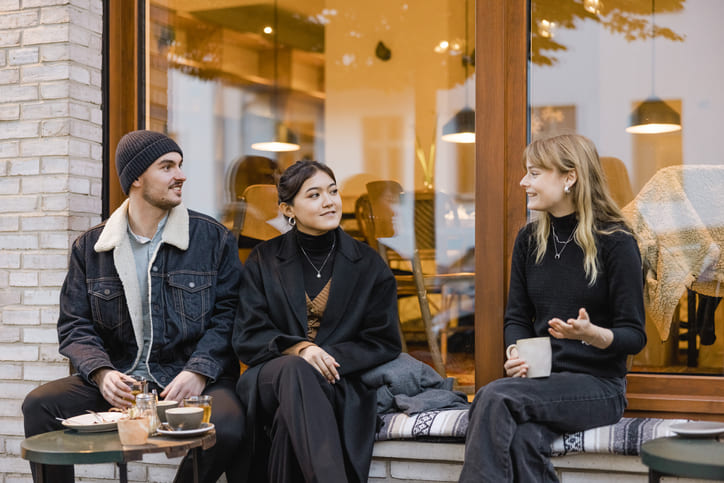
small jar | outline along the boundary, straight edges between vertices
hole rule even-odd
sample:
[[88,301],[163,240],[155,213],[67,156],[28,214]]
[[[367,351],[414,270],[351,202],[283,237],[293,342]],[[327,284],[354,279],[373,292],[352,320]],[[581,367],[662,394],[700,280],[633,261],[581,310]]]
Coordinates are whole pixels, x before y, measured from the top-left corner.
[[136,406],[141,413],[141,416],[147,418],[148,422],[148,429],[149,435],[155,433],[159,425],[157,412],[155,395],[147,393],[143,393],[136,396]]

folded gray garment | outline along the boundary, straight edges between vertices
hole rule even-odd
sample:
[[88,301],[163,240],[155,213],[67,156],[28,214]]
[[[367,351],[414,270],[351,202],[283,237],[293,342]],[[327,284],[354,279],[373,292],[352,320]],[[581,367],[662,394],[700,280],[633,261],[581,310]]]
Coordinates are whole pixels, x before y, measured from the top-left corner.
[[377,413],[401,412],[412,414],[423,411],[439,409],[465,409],[469,407],[466,396],[463,392],[452,391],[454,378],[443,378],[431,367],[403,352],[395,359],[369,370],[361,375],[361,379],[367,386],[377,389]]

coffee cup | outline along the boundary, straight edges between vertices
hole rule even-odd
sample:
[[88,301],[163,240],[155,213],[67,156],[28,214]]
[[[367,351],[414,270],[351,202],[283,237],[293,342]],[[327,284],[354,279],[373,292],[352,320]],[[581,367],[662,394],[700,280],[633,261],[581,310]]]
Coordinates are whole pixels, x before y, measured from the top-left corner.
[[166,409],[166,416],[169,426],[174,430],[189,430],[199,428],[202,422],[203,412],[203,408],[199,407],[180,407],[175,408]]
[[518,357],[526,362],[528,366],[527,377],[532,378],[547,377],[551,374],[552,356],[552,352],[550,338],[546,337],[540,337],[520,339],[514,344],[510,345],[506,351],[507,358],[510,358],[512,349],[516,348],[518,352]]
[[161,422],[167,422],[166,415],[166,410],[178,407],[179,403],[178,401],[170,400],[159,400],[156,404],[158,417]]

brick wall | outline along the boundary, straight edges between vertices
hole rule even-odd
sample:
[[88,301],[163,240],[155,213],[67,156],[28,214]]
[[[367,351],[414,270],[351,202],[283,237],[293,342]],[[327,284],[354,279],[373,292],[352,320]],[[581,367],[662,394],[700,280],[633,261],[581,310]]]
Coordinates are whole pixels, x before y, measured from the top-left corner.
[[[29,466],[19,455],[24,430],[20,407],[25,394],[43,382],[68,375],[68,364],[58,353],[56,329],[59,290],[65,275],[69,246],[78,234],[100,221],[102,170],[101,148],[102,134],[101,97],[102,0],[0,0],[0,483],[30,481]],[[113,477],[113,468],[109,466],[104,471]]]

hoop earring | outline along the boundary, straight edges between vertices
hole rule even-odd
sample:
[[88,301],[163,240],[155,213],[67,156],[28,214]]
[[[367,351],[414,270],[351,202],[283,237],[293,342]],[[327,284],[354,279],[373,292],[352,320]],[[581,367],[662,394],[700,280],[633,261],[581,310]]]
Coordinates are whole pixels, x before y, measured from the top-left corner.
[[565,184],[564,189],[565,194],[570,194],[570,188],[567,184],[566,186]]
[[293,217],[289,217],[288,220],[288,224],[292,227],[294,227],[296,224],[296,219]]

